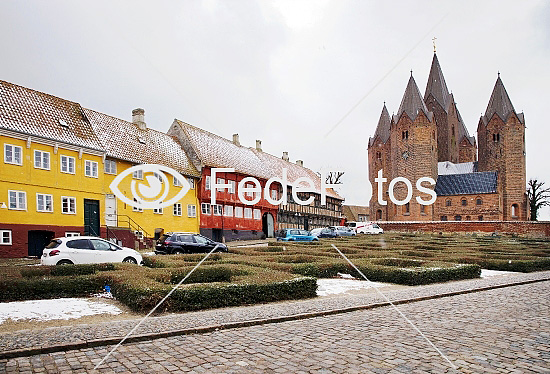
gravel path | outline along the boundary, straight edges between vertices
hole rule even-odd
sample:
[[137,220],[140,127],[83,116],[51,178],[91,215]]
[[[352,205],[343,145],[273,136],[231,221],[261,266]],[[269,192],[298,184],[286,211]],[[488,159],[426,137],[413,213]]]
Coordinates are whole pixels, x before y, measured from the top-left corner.
[[[299,301],[291,301],[258,305],[227,308],[177,314],[167,314],[150,318],[142,324],[135,334],[145,334],[216,325],[235,322],[239,322],[288,316],[306,313],[313,313],[380,303],[384,301],[376,292],[359,295],[349,295],[322,297]],[[0,334],[0,352],[29,348],[46,347],[71,343],[79,343],[92,340],[118,337],[122,338],[137,324],[138,319],[131,320],[46,328],[42,330],[24,330]],[[470,290],[482,287],[489,287],[533,280],[550,279],[550,271],[543,272],[497,276],[487,278],[411,287],[385,291],[391,301],[432,296],[446,293]]]

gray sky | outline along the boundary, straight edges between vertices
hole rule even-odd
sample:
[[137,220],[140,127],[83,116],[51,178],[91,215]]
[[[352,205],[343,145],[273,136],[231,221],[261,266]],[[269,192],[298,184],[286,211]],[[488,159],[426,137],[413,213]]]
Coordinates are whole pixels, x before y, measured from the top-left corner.
[[[385,100],[390,114],[397,110],[411,70],[423,94],[433,54],[432,38],[437,36],[437,53],[447,82],[470,133],[475,134],[480,115],[485,110],[499,71],[516,110],[524,111],[526,120],[527,178],[536,177],[550,183],[550,172],[547,166],[550,131],[547,120],[550,50],[550,1],[305,1],[295,0],[273,1],[117,1],[4,1],[0,2],[0,79],[81,103],[85,107],[130,120],[132,108],[145,108],[148,126],[165,132],[175,117],[230,139],[233,133],[240,133],[242,145],[255,146],[255,139],[262,139],[264,151],[280,156],[287,150],[292,161],[303,159],[306,166],[314,170],[345,170],[344,186],[339,190],[350,204],[367,205],[367,143],[375,128]],[[540,218],[550,219],[550,210],[546,208]],[[362,102],[344,119],[340,120],[363,98]]]

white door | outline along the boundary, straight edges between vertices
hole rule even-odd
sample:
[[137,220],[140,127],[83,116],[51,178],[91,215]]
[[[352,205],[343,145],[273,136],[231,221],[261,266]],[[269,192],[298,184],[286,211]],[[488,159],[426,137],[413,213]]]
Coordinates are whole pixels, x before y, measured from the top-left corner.
[[117,226],[117,209],[116,198],[114,194],[107,194],[105,200],[105,221],[107,226]]

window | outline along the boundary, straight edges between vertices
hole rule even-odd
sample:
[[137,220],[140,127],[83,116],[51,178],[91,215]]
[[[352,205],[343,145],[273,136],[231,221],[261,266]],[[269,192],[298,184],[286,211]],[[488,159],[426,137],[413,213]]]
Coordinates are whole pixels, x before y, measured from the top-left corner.
[[93,161],[89,160],[85,160],[85,176],[96,178],[98,178],[98,162]]
[[212,210],[213,214],[217,216],[221,216],[222,214],[222,206],[218,204],[214,204],[216,205],[212,205]]
[[448,207],[452,205],[452,203],[450,199],[447,199],[445,203],[446,206]]
[[196,218],[196,206],[192,204],[188,204],[187,207],[188,217],[194,218],[195,216]]
[[466,221],[470,221],[471,219],[471,217],[470,216],[466,216]]
[[402,131],[402,140],[408,140],[409,136],[408,130],[404,131]]
[[478,215],[478,220],[481,221],[483,221],[483,217],[481,214],[479,217]]
[[253,212],[253,216],[255,220],[260,220],[261,218],[261,213],[260,209],[254,209]]
[[93,249],[100,251],[107,251],[111,250],[112,247],[113,249],[113,245],[106,241],[98,239],[90,239]]
[[224,206],[224,216],[229,217],[233,217],[233,206],[226,206],[228,205]]
[[226,181],[222,178],[217,178],[217,184],[224,184],[225,182]]
[[45,151],[35,150],[34,153],[34,167],[40,169],[50,170],[50,153]]
[[176,216],[182,216],[182,207],[181,203],[177,203],[173,205],[173,215]]
[[70,156],[62,155],[61,156],[61,172],[66,173],[75,174],[75,158]]
[[427,213],[425,212],[425,208],[426,206],[421,204],[420,207],[421,213],[423,214]]
[[517,218],[518,214],[518,204],[513,204],[512,207],[512,217]]
[[105,161],[104,168],[104,172],[107,174],[115,174],[117,173],[116,162],[117,161],[113,160],[106,159]]
[[65,232],[65,237],[76,237],[80,236],[80,233],[78,232]]
[[138,179],[142,180],[143,178],[143,170],[139,169],[141,170],[137,170],[133,172],[133,177],[134,179]]
[[381,152],[377,151],[379,152],[376,152],[376,156],[377,160],[381,160],[382,156],[381,158]]
[[455,215],[454,220],[457,221],[461,221],[462,219],[461,215]]
[[18,191],[10,190],[8,191],[9,199],[9,209],[14,210],[26,210],[26,192],[22,191]]
[[62,205],[62,213],[67,214],[76,214],[76,198],[74,197],[69,197],[63,196],[61,197]]
[[[137,207],[133,206],[132,209],[135,212],[143,212],[143,208],[139,207]],[[136,198],[132,199],[137,203],[137,199]]]
[[163,208],[154,208],[153,211],[154,214],[163,214]]
[[195,179],[193,178],[188,178],[189,186],[190,184],[190,189],[195,189]]
[[495,133],[494,135],[493,133],[493,141],[498,143],[499,141],[500,143],[500,135],[499,133]]
[[11,245],[12,243],[12,231],[10,230],[0,230],[0,245]]
[[153,172],[153,176],[157,178],[160,182],[160,183],[164,183],[164,179],[163,178],[159,173]]
[[4,162],[7,163],[11,164],[22,165],[22,147],[8,144],[4,144]]
[[234,194],[235,194],[236,186],[236,181],[230,180],[229,183],[231,185],[229,191],[229,193]]
[[201,206],[201,210],[202,214],[206,214],[210,215],[211,213],[211,205],[208,203],[202,203]]
[[476,200],[476,205],[482,205],[482,200],[479,196]]
[[38,193],[36,194],[37,204],[37,211],[40,212],[53,212],[53,199],[52,195],[48,194],[42,194]]
[[245,208],[244,211],[244,218],[251,219],[252,217],[252,208]]
[[211,178],[210,176],[206,176],[205,179],[205,190],[210,190],[211,186],[210,188],[210,178]]
[[243,216],[243,207],[240,207],[236,206],[234,212],[235,210],[235,217],[238,218],[242,218]]
[[467,206],[467,200],[466,199],[462,199],[461,201],[461,205],[463,206]]
[[448,219],[446,215],[442,215],[444,216],[441,216],[440,220],[443,221],[447,221]]
[[173,185],[179,187],[183,186],[182,185],[179,179],[175,176],[173,178]]
[[376,220],[382,220],[382,210],[378,209],[380,210],[377,210],[376,215]]
[[406,215],[410,214],[410,203],[406,203],[404,206],[404,214]]
[[[271,189],[271,199],[273,200],[277,200],[278,198],[278,190],[273,189],[272,191]],[[318,201],[316,200],[315,200],[316,202]]]
[[70,248],[81,249],[92,249],[91,245],[88,239],[77,239],[73,240],[67,241],[66,246]]

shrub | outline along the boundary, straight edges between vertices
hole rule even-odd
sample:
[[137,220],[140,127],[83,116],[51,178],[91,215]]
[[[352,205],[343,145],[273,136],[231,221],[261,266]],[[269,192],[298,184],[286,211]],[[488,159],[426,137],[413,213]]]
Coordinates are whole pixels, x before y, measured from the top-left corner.
[[55,266],[57,265],[49,266],[38,266],[28,267],[21,269],[21,276],[28,278],[39,276],[66,276],[87,275],[94,274],[99,271],[107,271],[115,269],[115,264],[109,263],[105,263],[101,264],[86,264]]

